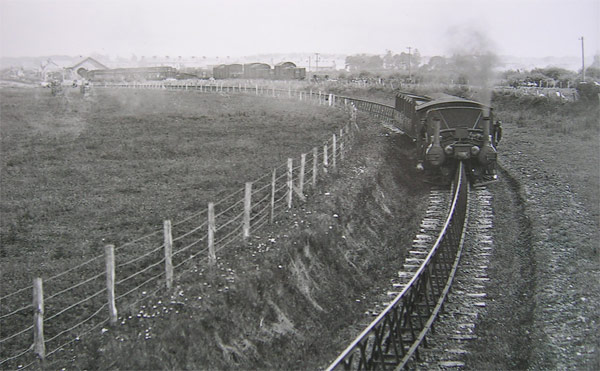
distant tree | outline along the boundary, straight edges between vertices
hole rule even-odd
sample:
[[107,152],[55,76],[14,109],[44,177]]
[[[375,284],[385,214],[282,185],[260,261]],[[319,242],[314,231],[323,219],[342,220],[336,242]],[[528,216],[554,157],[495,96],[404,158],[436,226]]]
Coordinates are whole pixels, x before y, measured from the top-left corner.
[[594,55],[594,59],[592,65],[590,67],[596,68],[600,68],[600,55],[596,54],[598,55]]
[[586,78],[594,79],[595,80],[600,80],[600,66],[596,67],[593,63],[591,67],[586,68],[585,75],[586,73]]
[[421,55],[418,49],[414,49],[414,51],[411,56],[410,58],[411,64],[413,67],[417,67],[420,66],[422,59]]
[[569,77],[573,74],[572,72],[563,68],[555,67],[550,67],[546,68],[535,68],[530,72],[534,74],[539,74],[551,79],[555,81],[559,81]]
[[524,75],[521,71],[517,70],[507,70],[502,73],[501,78],[502,79],[504,84],[514,87],[518,87],[522,85],[524,80]]
[[383,60],[379,55],[375,55],[357,54],[359,55],[346,56],[345,62],[346,68],[352,72],[360,71],[364,70],[366,71],[379,70],[383,68]]
[[446,58],[442,56],[434,56],[429,59],[429,60],[426,66],[427,70],[433,71],[437,70],[441,70],[445,69],[448,63]]
[[395,69],[394,62],[394,56],[391,51],[392,50],[386,50],[386,53],[383,58],[383,65],[385,69]]

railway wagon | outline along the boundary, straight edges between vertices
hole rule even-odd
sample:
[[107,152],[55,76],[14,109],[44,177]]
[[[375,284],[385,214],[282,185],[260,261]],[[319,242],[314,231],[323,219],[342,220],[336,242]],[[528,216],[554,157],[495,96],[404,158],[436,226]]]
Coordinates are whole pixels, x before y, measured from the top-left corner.
[[243,76],[244,70],[243,66],[240,64],[233,64],[227,65],[223,64],[213,68],[213,78],[218,79],[239,78]]
[[272,73],[270,65],[263,63],[251,63],[249,64],[244,64],[243,77],[249,79],[269,79],[272,77]]
[[426,171],[430,174],[438,174],[445,178],[452,175],[458,162],[464,162],[473,183],[492,181],[497,178],[496,171],[497,152],[496,148],[501,138],[501,121],[494,121],[492,108],[482,103],[445,94],[436,94],[428,96],[401,93],[396,96],[395,108],[406,118],[402,121],[403,130],[416,141],[417,161],[417,169]]
[[175,68],[167,66],[159,66],[157,67],[123,68],[109,69],[95,70],[87,71],[87,78],[91,81],[140,81],[163,80],[176,77],[177,71]]
[[295,63],[289,62],[283,62],[274,66],[274,78],[280,80],[302,80],[306,77],[306,72],[305,68],[298,68]]

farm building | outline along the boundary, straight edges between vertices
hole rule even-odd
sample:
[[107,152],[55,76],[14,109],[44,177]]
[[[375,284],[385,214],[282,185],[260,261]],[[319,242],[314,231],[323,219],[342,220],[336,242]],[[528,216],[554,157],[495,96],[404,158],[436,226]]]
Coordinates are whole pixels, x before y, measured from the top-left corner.
[[88,57],[73,66],[65,68],[65,76],[71,80],[75,80],[83,78],[87,78],[87,73],[91,70],[105,70],[109,68],[98,61],[94,58]]
[[56,80],[60,81],[64,80],[64,69],[52,60],[50,58],[40,64],[40,72],[41,80],[45,82]]

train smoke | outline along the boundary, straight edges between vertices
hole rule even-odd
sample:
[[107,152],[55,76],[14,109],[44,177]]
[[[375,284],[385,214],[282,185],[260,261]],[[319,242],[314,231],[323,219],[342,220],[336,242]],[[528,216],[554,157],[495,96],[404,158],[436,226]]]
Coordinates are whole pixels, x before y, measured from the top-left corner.
[[494,42],[480,30],[472,26],[460,26],[450,28],[447,33],[448,38],[449,52],[459,70],[458,72],[466,79],[469,85],[473,88],[475,95],[473,98],[485,104],[491,104],[492,90],[497,77],[496,68],[499,63],[499,59],[493,50],[495,49]]

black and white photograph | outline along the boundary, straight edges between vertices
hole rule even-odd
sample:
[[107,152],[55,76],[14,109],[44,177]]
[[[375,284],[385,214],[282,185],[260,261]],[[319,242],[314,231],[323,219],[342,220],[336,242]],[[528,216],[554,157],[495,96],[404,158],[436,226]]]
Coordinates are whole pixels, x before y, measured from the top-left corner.
[[600,370],[600,0],[0,0],[0,370]]

